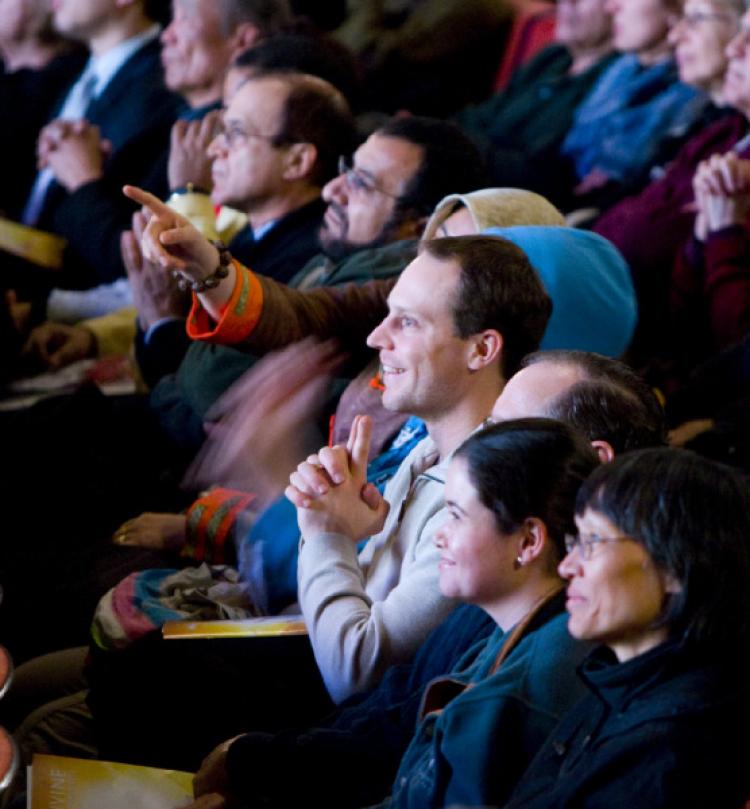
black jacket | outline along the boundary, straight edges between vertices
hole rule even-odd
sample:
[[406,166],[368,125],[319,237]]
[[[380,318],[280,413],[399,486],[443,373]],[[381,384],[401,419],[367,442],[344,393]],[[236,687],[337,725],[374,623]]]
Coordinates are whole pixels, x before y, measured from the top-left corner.
[[601,648],[584,663],[579,672],[591,692],[562,720],[517,786],[506,809],[570,807],[593,809],[677,809],[684,808],[741,809],[750,792],[747,764],[747,736],[750,688],[745,665],[734,660],[730,663],[706,662],[694,652],[671,641],[626,662],[616,664],[610,651]]

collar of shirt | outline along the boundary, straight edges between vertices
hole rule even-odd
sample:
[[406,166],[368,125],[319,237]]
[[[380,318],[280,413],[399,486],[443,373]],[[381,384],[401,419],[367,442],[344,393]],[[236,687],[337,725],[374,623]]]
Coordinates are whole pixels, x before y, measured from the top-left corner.
[[254,239],[257,243],[259,241],[274,227],[278,220],[272,220],[253,230]]

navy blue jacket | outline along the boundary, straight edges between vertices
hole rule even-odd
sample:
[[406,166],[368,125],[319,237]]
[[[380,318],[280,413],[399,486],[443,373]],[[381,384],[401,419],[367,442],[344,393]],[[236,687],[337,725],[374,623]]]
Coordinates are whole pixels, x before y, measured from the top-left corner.
[[[434,680],[425,692],[421,708],[419,725],[399,768],[387,806],[400,809],[434,809],[455,804],[468,806],[499,805],[505,802],[525,770],[559,720],[582,696],[584,689],[576,674],[577,667],[591,647],[572,638],[567,629],[568,617],[564,610],[564,595],[562,591],[542,607],[516,640],[513,631],[506,633],[496,629],[471,664],[451,675]],[[498,657],[505,654],[509,650],[501,665],[497,666]]]
[[718,809],[740,809],[750,794],[747,764],[747,733],[750,717],[750,692],[746,664],[747,655],[738,654],[737,660],[704,662],[696,653],[671,641],[621,664],[604,648],[593,654],[579,672],[591,693],[568,713],[532,763],[513,794],[507,809],[554,809],[561,806],[579,809],[676,809],[680,807],[710,807]]

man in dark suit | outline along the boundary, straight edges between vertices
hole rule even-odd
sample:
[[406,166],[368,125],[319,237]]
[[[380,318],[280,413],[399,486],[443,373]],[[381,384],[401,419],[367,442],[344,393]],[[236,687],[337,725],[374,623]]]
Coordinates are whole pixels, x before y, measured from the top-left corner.
[[83,287],[124,274],[119,252],[119,234],[128,224],[133,208],[122,202],[119,187],[139,176],[156,193],[166,193],[166,176],[154,177],[151,168],[168,146],[169,130],[178,112],[180,100],[164,86],[160,61],[159,28],[152,20],[145,0],[59,0],[55,6],[54,21],[58,31],[87,45],[92,56],[58,107],[55,118],[41,131],[37,148],[41,169],[27,198],[22,217],[25,223],[62,235],[69,241],[64,260],[64,285]]

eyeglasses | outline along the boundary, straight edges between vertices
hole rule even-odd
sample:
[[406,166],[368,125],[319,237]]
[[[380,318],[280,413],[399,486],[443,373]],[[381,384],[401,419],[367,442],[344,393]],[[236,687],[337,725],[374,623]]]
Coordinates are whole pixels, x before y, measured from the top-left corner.
[[736,22],[736,18],[731,15],[711,12],[696,12],[692,13],[685,13],[678,19],[678,23],[684,23],[688,28],[692,29],[696,28],[702,23],[710,21]]
[[348,186],[353,190],[368,193],[380,193],[393,199],[399,199],[399,195],[388,192],[368,179],[360,170],[356,168],[350,160],[344,156],[339,156],[338,169],[339,174],[344,176]]
[[596,534],[567,534],[565,537],[565,547],[568,555],[578,548],[582,559],[587,560],[591,559],[595,546],[602,543],[612,543],[624,541],[633,539],[630,537],[625,536],[617,537],[602,537]]
[[250,131],[246,131],[236,126],[230,126],[229,128],[223,129],[217,133],[216,138],[223,142],[229,148],[233,148],[237,146],[250,138],[254,138],[266,141],[277,147],[276,139],[276,135],[270,136],[255,132]]

